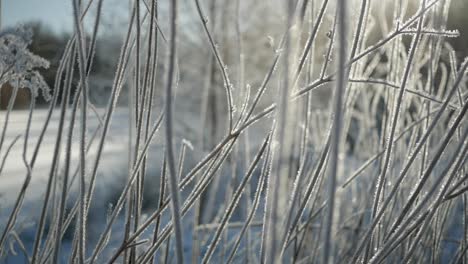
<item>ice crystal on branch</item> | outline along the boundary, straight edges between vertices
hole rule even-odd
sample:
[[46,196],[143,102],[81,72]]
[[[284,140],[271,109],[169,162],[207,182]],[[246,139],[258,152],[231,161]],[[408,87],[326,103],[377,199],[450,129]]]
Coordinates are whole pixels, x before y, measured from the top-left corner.
[[42,68],[47,69],[49,66],[49,62],[43,58],[34,54],[28,50],[28,46],[31,44],[33,35],[31,30],[21,26],[14,29],[8,29],[0,32],[0,87],[7,83],[8,83],[15,88],[29,88],[34,96],[37,97],[40,89],[43,96],[46,100],[50,100],[50,89],[37,69]]

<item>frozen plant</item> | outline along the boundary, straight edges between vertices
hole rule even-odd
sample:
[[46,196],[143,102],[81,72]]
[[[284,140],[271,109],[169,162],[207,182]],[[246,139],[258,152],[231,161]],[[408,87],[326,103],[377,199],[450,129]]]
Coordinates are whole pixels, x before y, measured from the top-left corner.
[[7,83],[8,83],[14,88],[29,88],[34,97],[38,97],[38,91],[41,90],[43,96],[46,100],[50,100],[50,89],[37,69],[42,68],[47,69],[49,66],[49,62],[45,59],[32,53],[27,47],[32,43],[32,31],[24,26],[20,26],[14,29],[8,29],[0,32],[0,87]]

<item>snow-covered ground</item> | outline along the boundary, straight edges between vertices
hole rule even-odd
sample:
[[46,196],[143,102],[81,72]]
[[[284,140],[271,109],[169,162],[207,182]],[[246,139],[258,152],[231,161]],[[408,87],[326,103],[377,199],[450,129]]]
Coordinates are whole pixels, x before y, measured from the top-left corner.
[[[93,249],[106,223],[108,207],[117,200],[128,176],[129,114],[128,108],[118,108],[114,113],[109,134],[107,138],[98,170],[96,186],[88,218],[88,227],[87,245],[88,251]],[[14,229],[20,236],[29,252],[32,248],[37,224],[41,211],[47,183],[50,173],[59,122],[58,108],[53,114],[38,154],[32,173],[32,178],[26,193],[24,202]],[[8,124],[4,146],[0,153],[0,160],[5,156],[7,147],[19,136],[7,157],[4,168],[0,175],[0,230],[3,231],[27,174],[27,169],[23,162],[24,134],[26,130],[29,111],[25,110],[16,110],[11,112]],[[145,199],[150,202],[144,215],[148,215],[155,210],[159,187],[159,181],[164,149],[162,141],[163,129],[159,130],[150,148],[145,179]],[[199,126],[199,120],[195,115],[186,113],[177,115],[175,128],[176,136],[176,148],[180,150],[180,143],[182,139],[195,140],[198,135],[194,132]],[[30,161],[47,116],[47,109],[36,109],[33,114],[30,133],[27,146],[27,160]],[[122,241],[125,219],[123,209],[113,226],[112,234],[109,244],[101,255],[102,259],[108,259]],[[192,230],[193,210],[190,210],[184,218],[184,247],[186,258],[190,259],[192,244]],[[75,125],[72,151],[71,155],[72,161],[71,175],[79,168],[79,147],[80,125],[78,118]],[[184,169],[188,170],[205,155],[196,151],[187,150]],[[63,262],[67,262],[71,247],[71,235],[65,236],[61,252]],[[89,140],[99,125],[99,121],[94,113],[90,111],[88,122]],[[21,263],[25,261],[24,256],[18,249],[18,245],[13,244],[18,253],[17,257],[11,254],[3,261],[7,263]],[[88,170],[90,172],[94,160],[99,133],[87,156]],[[154,227],[150,226],[139,239],[151,238]],[[162,216],[162,227],[169,222],[170,215],[167,209]],[[65,153],[62,143],[61,159],[59,166],[59,176],[63,167]],[[227,186],[221,186],[221,191],[217,191],[220,199],[224,198],[224,190]],[[4,124],[6,113],[4,110],[0,115],[0,124]],[[71,197],[76,197],[77,187],[76,181],[72,190]],[[64,131],[68,131],[69,118],[67,116]],[[97,109],[101,116],[106,109]],[[62,142],[66,141],[67,134],[63,134]],[[255,139],[252,144],[254,148],[258,145]],[[231,230],[232,238],[236,235]]]
[[[88,243],[89,248],[93,247],[106,222],[106,213],[110,203],[114,202],[119,196],[128,175],[128,159],[129,117],[127,108],[118,108],[114,113],[110,129],[100,163],[97,176],[96,188],[92,205],[90,210],[88,226],[89,230]],[[50,173],[59,122],[58,111],[54,111],[32,172],[32,178],[26,193],[25,199],[15,229],[24,241],[27,248],[31,248],[35,233],[35,226],[39,217],[47,183]],[[0,229],[3,231],[12,208],[17,198],[27,173],[27,169],[23,161],[24,134],[27,125],[28,111],[12,111],[8,124],[4,146],[0,154],[1,160],[5,156],[7,147],[19,136],[21,136],[12,147],[0,176]],[[151,147],[150,161],[148,167],[145,188],[158,190],[162,152],[160,141],[156,138]],[[30,161],[47,116],[47,109],[39,109],[34,111],[27,147],[27,160]],[[79,133],[80,125],[78,119],[75,127],[72,151],[72,166],[71,173],[75,172],[79,163]],[[99,124],[98,118],[91,112],[88,124],[89,140]],[[96,142],[87,156],[88,164],[88,171],[90,171],[95,157]],[[9,263],[21,263],[22,257],[21,252],[17,257],[9,256],[5,261]],[[114,225],[115,230],[123,229],[123,213]],[[0,115],[0,124],[4,124],[6,112],[2,111]],[[64,151],[62,147],[59,174],[64,161]],[[64,240],[64,248],[70,247],[70,241]],[[151,192],[147,195],[155,195],[154,200],[157,201],[157,192]],[[76,181],[71,196],[76,195]],[[163,216],[164,222],[168,222],[168,214]],[[115,238],[119,237],[118,232],[112,232]],[[64,258],[70,252],[63,250]],[[104,109],[98,109],[100,114],[104,113]],[[68,117],[64,125],[68,126],[69,121]],[[66,134],[64,134],[62,143],[66,140]],[[99,138],[99,133],[94,142]],[[67,126],[64,131],[68,130]]]
[[[92,252],[106,224],[109,209],[119,197],[128,175],[129,119],[128,108],[118,108],[114,113],[111,125],[98,170],[96,186],[88,217],[87,252]],[[45,189],[50,174],[52,157],[56,140],[59,120],[58,110],[55,110],[39,152],[37,160],[32,171],[32,180],[27,190],[24,202],[14,229],[18,233],[30,255],[36,232],[36,226],[41,212]],[[13,206],[27,174],[27,169],[23,162],[24,135],[28,118],[28,111],[13,111],[10,116],[4,145],[0,152],[0,161],[2,160],[8,147],[19,136],[8,156],[4,167],[0,174],[0,231],[3,231]],[[151,144],[145,179],[145,206],[141,221],[156,210],[158,197],[159,183],[164,150],[163,143],[164,130],[160,129]],[[185,110],[176,114],[176,150],[179,151],[182,139],[190,141],[195,145],[195,150],[187,149],[184,171],[189,170],[207,154],[200,152],[196,141],[199,137],[200,121],[196,114]],[[125,210],[122,210],[114,224],[108,244],[100,255],[97,263],[108,260],[122,243],[125,226]],[[230,166],[221,170],[218,180],[222,179],[209,200],[213,200],[211,211],[215,216],[224,211],[225,193],[230,177]],[[32,155],[47,115],[47,109],[38,109],[34,111],[27,148],[27,161],[31,160]],[[193,210],[189,210],[183,219],[184,247],[185,259],[190,259],[193,244]],[[259,122],[248,132],[251,139],[251,159],[258,149],[258,145],[268,130],[270,122]],[[346,155],[342,174],[344,178],[339,179],[339,185],[366,161]],[[72,151],[72,175],[79,166],[78,150],[79,146],[80,124],[78,118],[75,126]],[[24,255],[12,238],[8,238],[12,248],[18,252],[16,256],[10,252],[0,263],[26,263]],[[72,247],[72,231],[64,236],[61,253],[61,263],[67,263]],[[89,141],[100,122],[90,110],[88,122]],[[369,168],[365,174],[359,178],[358,191],[366,191],[369,177],[375,169]],[[227,252],[236,237],[238,230],[227,229]],[[461,223],[454,223],[448,227],[451,237],[456,238],[460,233]],[[444,259],[449,259],[454,253],[457,247],[447,243],[444,247]],[[90,172],[95,157],[96,142],[87,156],[87,167]],[[253,245],[260,240],[261,224],[251,229]],[[138,241],[152,238],[154,226],[150,226],[140,237]],[[349,188],[339,193],[348,198],[340,201],[352,201],[354,198]],[[167,209],[162,216],[161,228],[170,221],[170,213]],[[211,240],[214,229],[203,231],[205,244]],[[261,221],[264,203],[263,198],[260,203],[257,216],[253,221]],[[230,222],[244,220],[240,217],[244,212],[237,209]],[[65,154],[62,145],[61,157],[58,174],[61,176]],[[6,111],[0,113],[0,123],[3,129]],[[77,186],[76,181],[70,197],[76,198]],[[237,176],[242,176],[245,170],[240,163]],[[218,250],[213,259],[229,253]],[[337,208],[345,208],[348,213],[349,204],[340,204]],[[317,154],[311,154],[312,164],[316,162]],[[69,118],[67,116],[64,131],[68,131]],[[256,186],[257,180],[255,175],[251,185]],[[207,247],[201,246],[201,256]],[[65,133],[61,142],[65,142],[67,136]],[[105,109],[96,110],[102,115]],[[174,257],[172,247],[170,257]],[[239,251],[244,250],[242,243]],[[155,112],[154,118],[160,114]],[[236,261],[242,263],[242,258]],[[99,134],[94,143],[99,139]],[[184,199],[188,193],[184,193]],[[72,206],[70,201],[68,207]]]

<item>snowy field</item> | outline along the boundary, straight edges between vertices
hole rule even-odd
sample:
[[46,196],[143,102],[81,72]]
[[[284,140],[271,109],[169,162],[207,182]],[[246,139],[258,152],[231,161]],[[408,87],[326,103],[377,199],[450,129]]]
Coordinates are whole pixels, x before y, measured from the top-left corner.
[[[128,109],[122,108],[115,112],[98,171],[95,195],[89,214],[89,228],[88,245],[91,249],[106,222],[106,213],[110,205],[115,202],[123,187],[128,173],[128,124],[129,120]],[[37,160],[33,169],[31,181],[26,193],[25,200],[15,228],[23,239],[27,248],[33,247],[30,243],[34,240],[35,226],[40,215],[45,191],[51,168],[51,161],[54,151],[58,125],[58,110],[54,112],[37,156]],[[0,178],[0,230],[4,228],[12,207],[20,191],[28,171],[24,164],[22,155],[24,144],[23,134],[26,129],[29,111],[18,110],[11,113],[4,144],[8,146],[14,143],[6,160]],[[162,148],[157,139],[152,144],[151,156],[156,162],[149,162],[146,187],[148,189],[159,189],[158,179],[160,175]],[[27,148],[27,159],[30,160],[37,143],[47,115],[47,109],[34,110],[31,127]],[[76,134],[75,143],[72,148],[72,172],[76,172],[79,166],[78,139]],[[98,127],[100,121],[91,112],[88,124],[88,130],[91,136]],[[123,229],[124,221],[122,212],[119,219],[114,227],[113,237],[119,238],[119,230]],[[20,250],[17,258],[11,255],[6,258],[6,263],[20,263],[23,256]],[[87,158],[91,162],[95,156],[94,145],[89,152]],[[71,197],[76,196],[77,185],[75,177]],[[5,111],[0,113],[0,123],[4,125]],[[65,239],[64,248],[70,247],[71,241]],[[148,192],[156,201],[158,192]],[[4,157],[6,153],[6,146],[0,156]],[[64,261],[69,253],[64,249]],[[165,223],[169,214],[164,214]],[[69,131],[66,127],[64,131]]]
[[[114,113],[109,134],[107,138],[97,174],[96,189],[88,217],[88,226],[87,247],[92,250],[105,226],[108,213],[112,206],[117,200],[128,176],[128,144],[129,132],[128,125],[130,120],[127,108],[118,108]],[[26,249],[30,252],[32,248],[36,230],[37,220],[40,216],[45,192],[51,168],[51,161],[54,151],[59,120],[58,111],[54,111],[38,153],[36,162],[32,171],[32,177],[24,199],[23,205],[14,229],[25,244]],[[27,169],[23,161],[24,138],[23,134],[26,129],[29,112],[25,110],[17,110],[11,112],[6,134],[5,145],[11,146],[0,177],[0,230],[4,228],[12,208],[19,194],[27,174]],[[149,159],[145,184],[145,204],[141,222],[144,222],[146,216],[157,209],[156,203],[159,193],[159,181],[163,157],[163,149],[161,141],[161,128],[150,146]],[[33,151],[36,146],[47,115],[48,109],[38,109],[33,112],[30,135],[27,146],[27,159],[31,160]],[[123,209],[113,226],[110,241],[106,248],[101,254],[102,259],[110,258],[122,241],[125,224]],[[196,115],[180,114],[177,119],[176,132],[180,139],[190,143],[189,139],[181,136],[192,136],[194,140],[197,135],[196,131],[197,122],[193,122],[188,126],[188,120],[197,120]],[[70,196],[76,198],[78,189],[77,184],[79,160],[79,139],[75,132],[71,156],[72,171],[75,179],[72,184]],[[186,260],[191,258],[193,227],[192,222],[194,210],[190,210],[184,218],[184,235]],[[11,247],[17,254],[10,254],[4,259],[5,263],[21,263],[25,261],[24,255],[18,244],[11,240]],[[203,155],[188,148],[185,160],[185,171],[194,166]],[[61,253],[63,262],[67,262],[72,245],[70,237],[74,234],[70,233],[65,235]],[[89,140],[99,126],[99,119],[91,112],[88,121]],[[141,240],[150,239],[155,225],[151,225],[140,237]],[[162,215],[162,228],[170,221],[170,213],[167,209]],[[95,157],[95,144],[92,145],[86,159],[92,162]],[[236,235],[237,230],[229,230],[228,235],[231,239]],[[0,123],[4,124],[5,112],[0,112]],[[253,225],[252,230],[253,234],[261,230],[259,226]],[[208,226],[205,239],[209,239],[212,228]],[[218,191],[218,199],[223,199],[224,191]],[[6,156],[7,146],[0,155],[2,159]],[[256,148],[259,143],[254,141],[251,148]],[[68,203],[67,208],[71,209],[74,204]],[[220,176],[228,180],[229,176],[225,172],[226,176]],[[227,189],[224,184],[220,190]],[[219,214],[215,208],[212,213]],[[156,258],[160,258],[162,254],[157,254]],[[215,207],[222,206],[216,203]],[[68,131],[67,126],[63,131]],[[175,145],[180,148],[180,143]],[[65,152],[60,154],[65,157]],[[64,164],[59,164],[60,169]],[[170,253],[171,259],[174,253]]]

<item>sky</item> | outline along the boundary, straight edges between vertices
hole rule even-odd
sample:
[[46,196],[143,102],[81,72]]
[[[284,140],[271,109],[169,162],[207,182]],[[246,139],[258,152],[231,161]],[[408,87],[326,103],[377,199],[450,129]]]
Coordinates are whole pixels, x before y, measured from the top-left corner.
[[19,23],[23,23],[31,21],[39,21],[46,25],[50,26],[53,31],[59,33],[71,30],[73,25],[72,9],[71,0],[0,0],[2,3],[2,13],[1,24],[2,28],[5,27],[15,26]]
[[[16,26],[19,23],[24,23],[33,21],[40,22],[57,34],[73,32],[74,26],[72,0],[0,0],[2,4],[1,17],[1,28]],[[101,17],[101,24],[108,30],[120,30],[122,21],[126,21],[130,9],[128,7],[128,0],[104,0],[102,9],[107,11]],[[98,1],[94,0],[84,21],[84,27],[85,31],[92,30],[94,23],[95,15]],[[84,3],[88,3],[88,0],[85,0]]]

